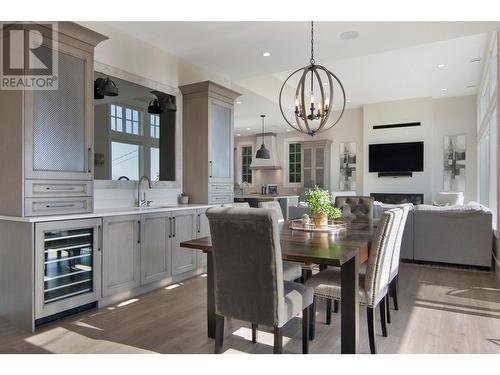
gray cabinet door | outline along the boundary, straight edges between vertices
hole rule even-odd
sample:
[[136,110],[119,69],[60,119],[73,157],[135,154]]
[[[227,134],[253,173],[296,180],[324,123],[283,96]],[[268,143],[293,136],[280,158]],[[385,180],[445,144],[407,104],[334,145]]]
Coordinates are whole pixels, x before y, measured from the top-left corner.
[[141,240],[140,227],[141,226],[140,217],[136,215],[124,216],[108,217],[103,219],[103,257],[102,261],[103,275],[103,285],[102,290],[103,296],[109,296],[119,292],[127,291],[140,285],[140,244]]
[[209,101],[209,182],[222,182],[233,183],[233,109],[232,105],[211,98]]
[[[197,238],[201,238],[205,237],[210,236],[209,222],[205,212],[207,210],[198,210],[198,223]],[[207,258],[206,254],[201,251],[197,251],[197,263],[198,267],[205,267],[207,264]]]
[[302,161],[301,159],[302,168],[303,182],[304,188],[314,188],[314,180],[313,157],[313,148],[309,147],[302,147]]
[[92,106],[93,62],[91,53],[60,43],[58,49],[58,90],[25,91],[25,177],[33,179],[67,179],[92,180]]
[[195,210],[187,210],[185,211],[174,211],[172,214],[172,226],[173,230],[172,237],[172,273],[176,275],[196,269],[197,263],[197,251],[192,249],[181,248],[179,243],[196,238],[197,215]]
[[171,275],[171,226],[172,220],[170,211],[167,213],[162,213],[142,215],[141,236],[141,284],[147,283],[160,280]]
[[326,183],[325,152],[325,147],[319,146],[314,148],[314,184],[320,188],[326,188]]

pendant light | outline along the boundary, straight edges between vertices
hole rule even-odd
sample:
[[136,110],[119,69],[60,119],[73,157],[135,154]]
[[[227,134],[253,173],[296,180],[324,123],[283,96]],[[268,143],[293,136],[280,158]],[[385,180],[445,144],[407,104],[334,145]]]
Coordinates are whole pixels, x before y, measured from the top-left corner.
[[[346,97],[343,85],[335,74],[323,66],[316,64],[314,57],[314,22],[311,22],[311,56],[309,65],[296,70],[286,79],[281,88],[279,95],[279,104],[281,113],[288,125],[298,131],[312,136],[318,133],[329,129],[338,123],[344,112],[346,104]],[[330,118],[334,107],[334,100],[337,96],[334,97],[334,91],[336,95],[341,94],[340,102],[341,108],[338,116]],[[284,97],[286,87],[288,87],[293,81],[298,79],[298,83],[296,87],[294,97]],[[288,117],[285,113],[285,108],[293,107],[292,102],[286,99],[293,99],[295,111],[290,111]],[[334,85],[341,89],[334,89]]]
[[262,119],[262,143],[260,148],[256,153],[256,159],[270,159],[270,150],[265,147],[264,134],[264,120],[266,116],[264,115],[260,115],[260,116]]

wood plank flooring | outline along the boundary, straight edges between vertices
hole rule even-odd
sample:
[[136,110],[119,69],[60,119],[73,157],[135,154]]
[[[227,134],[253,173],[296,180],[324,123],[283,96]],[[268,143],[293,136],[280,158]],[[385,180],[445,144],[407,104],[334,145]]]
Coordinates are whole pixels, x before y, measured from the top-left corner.
[[[116,305],[89,311],[42,326],[34,334],[21,331],[0,320],[0,353],[212,353],[214,342],[206,336],[206,277],[196,277],[172,287],[163,288]],[[492,272],[485,272],[402,264],[400,272],[400,311],[391,310],[392,323],[389,327],[389,338],[381,337],[380,324],[376,321],[377,345],[379,353],[500,353],[500,282]],[[272,353],[273,336],[268,329],[261,327],[258,344],[251,344],[251,324],[229,319],[226,323],[224,353]],[[332,326],[325,325],[325,302],[320,302],[317,313],[316,339],[310,345],[310,353],[340,353],[340,314],[333,314]],[[301,353],[301,319],[295,319],[284,328],[284,353]],[[365,310],[362,306],[360,313],[360,352],[369,353]]]

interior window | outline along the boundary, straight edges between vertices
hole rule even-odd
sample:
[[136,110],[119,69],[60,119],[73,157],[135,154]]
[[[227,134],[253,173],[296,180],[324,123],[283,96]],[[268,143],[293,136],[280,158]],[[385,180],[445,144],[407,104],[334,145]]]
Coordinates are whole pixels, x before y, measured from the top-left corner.
[[251,171],[250,166],[252,159],[252,147],[253,146],[249,145],[247,146],[243,146],[241,150],[242,150],[242,183],[247,181],[248,185],[252,183],[252,169]]
[[288,183],[301,183],[301,143],[289,143],[288,170]]

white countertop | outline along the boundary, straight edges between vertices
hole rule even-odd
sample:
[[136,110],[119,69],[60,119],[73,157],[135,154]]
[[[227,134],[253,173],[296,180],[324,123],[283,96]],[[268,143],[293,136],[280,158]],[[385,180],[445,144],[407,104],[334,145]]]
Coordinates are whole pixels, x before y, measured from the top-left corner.
[[114,208],[102,209],[97,209],[92,213],[72,214],[64,215],[46,216],[24,217],[0,216],[0,220],[23,222],[41,222],[67,220],[91,218],[127,215],[136,215],[152,213],[198,209],[203,209],[216,206],[218,205],[198,204],[175,204],[169,205],[165,204],[165,205],[146,207],[139,208],[133,207]]
[[299,195],[287,194],[265,194],[265,195],[257,193],[247,193],[245,194],[234,194],[234,198],[247,199],[252,199],[250,198],[257,199],[268,199],[272,200],[273,199],[290,198],[299,197]]

